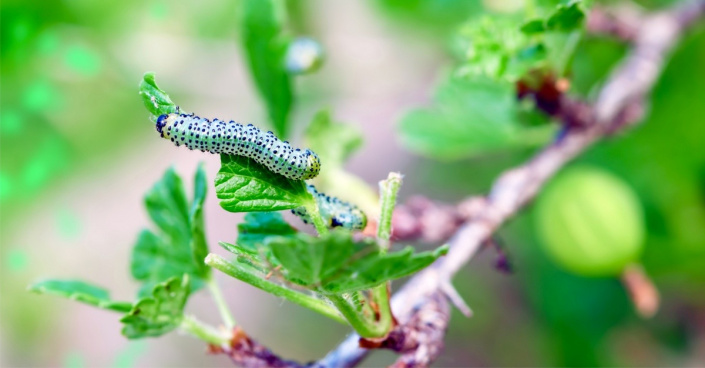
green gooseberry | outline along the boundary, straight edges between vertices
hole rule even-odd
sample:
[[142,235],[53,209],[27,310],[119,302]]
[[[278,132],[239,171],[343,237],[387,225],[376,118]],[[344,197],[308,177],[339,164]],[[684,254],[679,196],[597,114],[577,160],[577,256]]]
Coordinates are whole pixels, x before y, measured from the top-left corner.
[[567,170],[556,177],[539,197],[536,204],[536,226],[543,248],[559,266],[574,273],[586,276],[612,276],[620,274],[624,268],[638,258],[643,248],[645,230],[643,210],[635,193],[626,183],[609,172],[593,167],[576,167]]

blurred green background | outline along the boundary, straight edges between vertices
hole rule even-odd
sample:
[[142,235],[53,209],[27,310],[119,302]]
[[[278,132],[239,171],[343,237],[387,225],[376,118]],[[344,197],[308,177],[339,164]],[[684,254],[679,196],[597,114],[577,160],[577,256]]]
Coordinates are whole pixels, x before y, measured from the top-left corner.
[[[1,4],[0,183],[0,255],[2,259],[0,293],[0,366],[170,366],[222,366],[230,364],[224,356],[208,356],[201,341],[174,333],[161,338],[129,342],[119,334],[120,325],[113,314],[69,301],[26,293],[25,286],[45,276],[80,278],[108,287],[117,299],[131,299],[138,286],[129,280],[128,263],[132,244],[147,221],[141,197],[171,164],[187,179],[204,160],[211,181],[219,167],[218,157],[179,149],[158,138],[136,91],[143,72],[152,70],[177,103],[204,116],[226,118],[265,126],[268,117],[245,66],[238,34],[238,1],[221,0],[168,2],[163,0],[106,2],[82,0],[52,1],[5,1]],[[555,266],[541,248],[531,207],[499,232],[516,269],[507,276],[492,269],[495,255],[485,250],[455,278],[456,285],[476,314],[470,320],[453,311],[446,350],[435,366],[705,366],[705,124],[705,33],[700,25],[680,43],[651,97],[652,105],[642,125],[595,146],[577,162],[601,167],[631,185],[644,209],[647,233],[641,261],[662,295],[661,311],[650,321],[637,317],[619,279],[578,277]],[[414,193],[449,202],[486,191],[497,174],[529,157],[533,149],[521,148],[452,161],[436,161],[409,153],[397,140],[397,121],[411,108],[427,105],[445,70],[452,65],[451,40],[457,26],[481,12],[516,8],[520,1],[411,0],[311,0],[287,2],[291,34],[316,37],[326,50],[326,63],[319,73],[296,79],[298,103],[292,114],[294,142],[316,110],[329,105],[337,118],[362,128],[366,144],[347,166],[373,186],[391,170],[405,173],[402,201]],[[316,359],[341,342],[349,331],[338,324],[231,279],[218,276],[235,317],[251,335],[285,357],[305,361]],[[588,95],[626,50],[619,42],[589,37],[581,40],[572,65],[573,93]],[[213,252],[218,240],[233,241],[240,216],[222,211],[211,192],[207,199],[206,224]],[[197,294],[189,302],[188,311],[216,324],[216,308],[205,295]],[[364,366],[386,365],[394,356],[379,351]],[[645,7],[660,7],[669,1],[641,1]]]

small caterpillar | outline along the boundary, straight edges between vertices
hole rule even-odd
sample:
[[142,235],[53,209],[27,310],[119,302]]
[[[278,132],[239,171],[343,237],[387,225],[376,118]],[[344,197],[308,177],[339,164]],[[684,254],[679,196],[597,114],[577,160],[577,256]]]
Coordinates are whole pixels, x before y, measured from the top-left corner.
[[294,148],[286,141],[282,141],[270,131],[265,133],[250,123],[246,126],[231,121],[227,122],[216,119],[212,121],[190,114],[177,113],[159,115],[156,122],[156,129],[163,138],[171,140],[176,146],[184,145],[191,149],[196,149],[216,154],[221,153],[248,157],[265,166],[271,171],[293,180],[304,180],[313,178],[317,176],[321,167],[319,157],[311,150]]
[[[323,193],[319,193],[313,185],[307,184],[307,189],[313,196],[317,203],[320,214],[328,227],[342,227],[351,230],[361,230],[365,228],[367,223],[367,219],[365,213],[356,206],[350,203],[341,200],[335,197],[328,196]],[[300,207],[292,210],[292,213],[300,217],[307,224],[312,222],[311,218],[304,207]]]

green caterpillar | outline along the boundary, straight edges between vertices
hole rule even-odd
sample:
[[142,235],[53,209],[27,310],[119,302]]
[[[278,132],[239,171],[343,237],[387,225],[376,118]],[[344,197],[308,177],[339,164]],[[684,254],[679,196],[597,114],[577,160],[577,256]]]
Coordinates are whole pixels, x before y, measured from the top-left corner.
[[[367,223],[367,219],[365,213],[356,206],[350,203],[341,200],[335,197],[331,197],[317,191],[315,186],[308,184],[307,189],[313,196],[317,203],[320,215],[328,227],[342,227],[351,230],[361,230],[365,228]],[[311,218],[304,207],[300,207],[292,210],[292,213],[300,217],[306,223],[312,223]]]
[[191,114],[170,113],[161,115],[157,118],[156,127],[162,138],[169,139],[177,146],[185,145],[191,150],[196,149],[216,154],[228,154],[248,157],[265,166],[271,171],[293,180],[304,180],[314,178],[319,174],[321,166],[319,157],[311,150],[294,148],[286,141],[282,141],[270,131],[265,133],[251,124],[245,126],[232,121],[226,122],[218,119],[210,120]]

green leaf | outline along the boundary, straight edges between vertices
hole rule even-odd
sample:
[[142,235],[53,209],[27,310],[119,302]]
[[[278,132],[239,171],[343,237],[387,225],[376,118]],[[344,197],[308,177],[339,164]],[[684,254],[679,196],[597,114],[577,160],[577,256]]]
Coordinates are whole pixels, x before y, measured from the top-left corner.
[[134,278],[144,283],[140,295],[150,291],[153,285],[172,277],[188,274],[192,277],[193,290],[201,288],[204,280],[210,277],[210,268],[205,265],[203,261],[208,252],[204,231],[202,208],[205,197],[205,174],[200,166],[196,175],[194,202],[189,206],[181,179],[171,168],[167,170],[161,180],[155,184],[145,197],[145,204],[150,217],[160,230],[156,233],[146,229],[142,231],[132,252],[131,271]]
[[572,32],[582,27],[585,14],[581,7],[582,1],[574,0],[569,3],[548,7],[542,16],[526,21],[518,29],[516,17],[486,16],[469,21],[459,29],[456,41],[456,51],[464,61],[458,68],[457,74],[469,77],[485,76],[498,81],[516,82],[532,70],[545,69],[562,76],[573,52],[577,41],[580,37],[580,32]]
[[40,294],[49,294],[63,297],[81,302],[101,308],[124,313],[129,311],[132,307],[132,304],[128,302],[117,302],[110,299],[108,291],[100,287],[78,280],[70,280],[48,279],[29,285],[28,290]]
[[544,19],[535,19],[525,23],[521,26],[520,31],[528,35],[543,33],[546,29]]
[[184,275],[183,278],[175,277],[157,285],[153,289],[150,297],[146,297],[139,300],[128,313],[120,321],[125,325],[121,333],[129,339],[148,337],[154,337],[159,336],[171,331],[180,325],[183,315],[183,310],[190,292],[189,281],[188,275]]
[[572,1],[567,4],[559,4],[555,10],[546,21],[546,28],[549,30],[568,32],[582,27],[585,17],[585,13],[580,7],[581,1]]
[[516,115],[516,99],[511,85],[503,83],[496,83],[486,79],[465,80],[461,79],[451,79],[439,87],[433,108],[413,110],[403,117],[399,127],[402,143],[411,150],[428,156],[445,159],[455,159],[507,148],[517,143],[518,123]]
[[288,42],[283,36],[283,27],[284,5],[281,0],[243,0],[242,38],[248,63],[255,83],[266,104],[269,116],[273,124],[275,131],[279,137],[286,138],[288,133],[288,120],[293,102],[293,97],[290,76],[286,71],[284,60]]
[[460,28],[456,42],[459,53],[465,61],[462,67],[462,74],[470,76],[485,76],[499,79],[503,78],[508,63],[513,53],[524,44],[526,36],[517,31],[515,24],[507,19],[484,16],[484,17],[470,21]]
[[240,156],[221,155],[221,167],[215,179],[216,195],[221,201],[220,206],[229,212],[243,212],[272,211],[296,208],[314,200],[306,189],[304,181],[291,180],[281,175],[272,172],[252,159]]
[[363,142],[363,138],[360,129],[352,125],[334,122],[329,109],[322,109],[313,118],[305,133],[305,139],[310,149],[317,153],[325,164],[322,169],[327,170],[340,168],[354,152],[362,146]]
[[172,101],[166,92],[162,90],[156,85],[155,78],[155,74],[152,72],[148,72],[144,74],[143,79],[140,83],[139,88],[139,93],[141,96],[144,104],[147,109],[154,117],[158,117],[159,115],[172,113],[177,111],[177,106]]
[[333,294],[347,293],[371,288],[388,281],[397,279],[411,275],[430,265],[441,256],[446,254],[448,250],[447,246],[440,247],[433,251],[414,253],[414,247],[409,246],[400,251],[391,253],[373,253],[354,262],[334,279],[328,281],[324,286],[325,292]]
[[273,254],[284,268],[285,276],[291,281],[306,286],[318,287],[327,279],[338,273],[341,267],[350,260],[353,255],[364,250],[368,252],[376,252],[376,246],[373,242],[363,243],[354,243],[349,232],[336,230],[320,238],[315,238],[305,234],[300,234],[295,237],[273,239],[268,244]]
[[299,234],[294,237],[281,237],[270,240],[268,244],[273,254],[282,266],[281,272],[287,280],[325,294],[338,294],[368,289],[394,279],[409,275],[429,265],[436,259],[447,251],[444,247],[436,251],[413,254],[413,248],[409,247],[400,252],[390,253],[383,253],[376,244],[369,239],[359,242],[354,241],[350,232],[340,229],[336,229],[318,238],[305,234]]
[[298,231],[286,222],[285,222],[281,214],[276,212],[253,212],[246,215],[243,223],[238,224],[238,233],[237,244],[242,247],[255,251],[261,248],[269,238],[280,236],[289,237],[294,236]]

